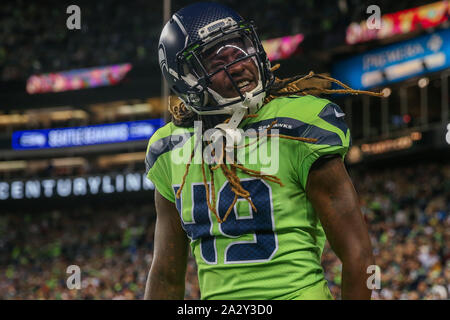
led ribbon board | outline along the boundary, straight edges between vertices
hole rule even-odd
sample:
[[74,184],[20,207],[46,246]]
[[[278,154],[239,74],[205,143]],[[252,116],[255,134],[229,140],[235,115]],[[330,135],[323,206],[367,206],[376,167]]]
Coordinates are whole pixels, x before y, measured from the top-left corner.
[[262,44],[267,55],[270,61],[272,61],[289,58],[297,49],[299,45],[303,40],[304,38],[303,34],[297,34],[292,36],[288,36],[266,40],[262,41]]
[[450,1],[441,1],[430,4],[393,13],[387,14],[381,16],[381,24],[379,29],[369,29],[367,25],[367,20],[357,23],[355,22],[349,25],[346,32],[346,43],[351,45],[357,43],[369,41],[377,39],[382,39],[397,35],[409,33],[421,28],[425,29],[435,27],[447,21],[450,14]]
[[444,69],[450,67],[450,29],[446,29],[438,32],[370,51],[338,62],[332,67],[332,75],[336,78],[355,89],[365,89],[390,83],[397,82],[416,76]]
[[0,181],[0,201],[14,200],[35,199],[64,198],[69,197],[79,197],[134,192],[146,191],[155,189],[154,184],[147,178],[145,173],[133,172],[132,173],[97,175],[57,178],[38,179],[28,180]]
[[100,67],[73,70],[54,73],[50,73],[39,75],[34,75],[28,78],[26,87],[26,91],[30,94],[54,92],[60,92],[105,86],[110,86],[119,83],[132,68],[130,62],[125,64],[122,64]]
[[164,125],[163,119],[152,119],[148,120],[136,121],[80,127],[74,127],[54,129],[47,129],[20,131],[14,132],[12,136],[12,148],[16,150],[45,149],[50,148],[56,148],[77,147],[93,145],[124,142],[149,139],[157,129]]

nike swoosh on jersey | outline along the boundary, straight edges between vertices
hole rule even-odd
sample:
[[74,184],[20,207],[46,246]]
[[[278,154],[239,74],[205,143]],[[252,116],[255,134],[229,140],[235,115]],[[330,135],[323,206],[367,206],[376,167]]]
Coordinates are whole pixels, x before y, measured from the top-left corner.
[[342,113],[338,112],[335,108],[334,111],[337,118],[339,118],[345,116],[345,113]]

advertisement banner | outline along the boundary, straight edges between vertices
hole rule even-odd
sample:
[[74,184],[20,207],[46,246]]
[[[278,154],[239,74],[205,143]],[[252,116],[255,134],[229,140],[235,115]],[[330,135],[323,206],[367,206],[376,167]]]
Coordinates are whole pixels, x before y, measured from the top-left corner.
[[60,92],[113,85],[119,83],[132,68],[132,66],[129,62],[125,64],[122,64],[100,67],[73,70],[54,73],[50,73],[39,75],[33,75],[28,78],[26,88],[27,93],[32,94],[54,92]]
[[139,192],[155,189],[154,184],[147,178],[145,173],[131,172],[133,173],[113,174],[72,177],[39,179],[4,181],[0,181],[0,201],[41,199],[79,197],[111,194],[129,192]]
[[449,20],[450,10],[450,1],[441,1],[426,5],[389,14],[382,15],[379,29],[374,28],[370,30],[365,20],[359,23],[353,23],[349,25],[346,31],[346,43],[351,45],[357,43],[386,38],[396,35],[405,34],[421,28],[424,29],[435,27]]
[[281,37],[282,38],[276,38],[262,41],[262,44],[267,55],[270,61],[272,61],[289,58],[297,49],[299,45],[303,40],[304,38],[303,34],[297,34],[297,35]]
[[444,69],[450,67],[450,29],[446,29],[434,33],[374,50],[340,61],[333,65],[332,72],[333,76],[351,87],[355,89],[365,89],[400,81],[416,76]]
[[158,128],[164,125],[164,119],[152,119],[150,120],[134,121],[110,124],[106,124],[81,127],[73,127],[54,129],[45,129],[18,131],[12,133],[12,149],[17,150],[44,149],[53,148],[77,147],[101,144],[116,143],[140,140],[148,140]]

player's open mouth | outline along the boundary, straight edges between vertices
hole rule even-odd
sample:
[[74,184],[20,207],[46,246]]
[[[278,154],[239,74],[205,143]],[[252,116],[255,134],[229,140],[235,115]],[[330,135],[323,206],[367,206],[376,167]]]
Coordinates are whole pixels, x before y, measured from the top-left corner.
[[237,85],[241,93],[247,92],[253,90],[256,86],[254,81],[252,80],[242,80],[238,82]]

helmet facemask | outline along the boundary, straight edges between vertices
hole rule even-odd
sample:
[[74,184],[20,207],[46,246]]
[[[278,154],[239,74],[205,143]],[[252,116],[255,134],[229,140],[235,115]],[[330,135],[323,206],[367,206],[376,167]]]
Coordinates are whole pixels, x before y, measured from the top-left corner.
[[[185,102],[188,108],[201,115],[224,114],[233,114],[237,109],[246,108],[248,112],[254,113],[262,106],[266,91],[273,81],[273,76],[270,71],[270,65],[251,24],[240,24],[240,28],[236,26],[225,31],[223,28],[211,35],[200,44],[195,44],[184,50],[178,55],[180,68],[179,73],[190,89]],[[243,70],[241,74],[236,70]]]

